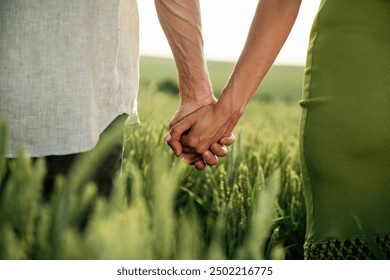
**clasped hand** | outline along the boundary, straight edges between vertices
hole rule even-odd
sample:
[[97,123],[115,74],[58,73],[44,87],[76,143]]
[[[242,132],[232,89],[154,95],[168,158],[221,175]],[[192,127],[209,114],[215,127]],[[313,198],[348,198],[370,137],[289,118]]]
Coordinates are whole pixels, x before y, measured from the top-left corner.
[[227,155],[228,151],[226,147],[234,144],[234,136],[232,133],[235,123],[231,120],[231,116],[225,112],[218,102],[210,105],[203,106],[193,111],[188,104],[180,106],[169,126],[169,131],[164,139],[174,152],[177,157],[182,156],[185,161],[199,170],[203,170],[207,165],[212,166],[218,163],[218,157],[223,157]]

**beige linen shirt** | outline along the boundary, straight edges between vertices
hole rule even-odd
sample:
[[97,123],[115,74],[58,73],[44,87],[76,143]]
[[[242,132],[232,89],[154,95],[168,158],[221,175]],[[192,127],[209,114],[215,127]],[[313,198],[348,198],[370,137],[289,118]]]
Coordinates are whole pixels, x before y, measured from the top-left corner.
[[83,152],[92,149],[96,144],[102,131],[119,115],[126,113],[132,119],[138,120],[137,113],[137,98],[139,74],[139,20],[136,0],[0,0],[0,118],[7,118],[10,128],[10,136],[8,157],[14,157],[21,145],[33,156],[60,155]]

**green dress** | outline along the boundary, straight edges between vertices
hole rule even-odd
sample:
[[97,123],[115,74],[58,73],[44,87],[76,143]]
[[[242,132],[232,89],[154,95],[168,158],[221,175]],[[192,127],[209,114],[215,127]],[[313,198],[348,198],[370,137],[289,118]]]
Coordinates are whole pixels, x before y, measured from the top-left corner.
[[307,210],[307,223],[306,242],[304,246],[306,259],[359,259],[390,258],[390,69],[390,0],[322,0],[311,33],[304,83],[303,98],[300,102],[302,109],[300,132],[301,163]]

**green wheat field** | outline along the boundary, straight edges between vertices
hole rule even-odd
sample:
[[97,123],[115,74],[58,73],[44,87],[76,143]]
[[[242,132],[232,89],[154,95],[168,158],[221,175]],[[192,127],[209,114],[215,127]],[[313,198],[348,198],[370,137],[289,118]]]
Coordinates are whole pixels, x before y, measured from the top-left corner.
[[[4,158],[7,142],[8,129],[5,122],[0,123],[0,259],[166,259],[302,259],[305,228],[305,209],[298,157],[298,123],[300,111],[298,104],[300,98],[303,72],[303,67],[273,67],[251,102],[235,130],[236,142],[229,150],[229,155],[219,161],[218,165],[201,172],[183,163],[180,159],[175,157],[163,140],[169,122],[179,104],[174,63],[169,59],[142,57],[139,102],[140,124],[126,127],[124,163],[121,175],[116,177],[112,194],[108,199],[98,195],[96,185],[88,180],[96,164],[114,143],[114,137],[102,139],[103,145],[93,154],[79,159],[67,177],[58,177],[52,194],[47,200],[42,197],[42,184],[45,173],[45,160],[32,161],[22,149],[16,160],[8,161]],[[226,62],[208,62],[214,93],[218,96],[234,66]],[[6,164],[11,172],[5,179]]]

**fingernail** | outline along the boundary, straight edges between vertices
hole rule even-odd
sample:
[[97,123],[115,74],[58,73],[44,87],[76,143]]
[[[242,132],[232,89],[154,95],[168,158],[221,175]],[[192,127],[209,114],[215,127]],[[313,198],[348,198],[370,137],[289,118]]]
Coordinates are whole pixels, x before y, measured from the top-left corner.
[[226,153],[228,153],[228,149],[224,146],[222,146],[222,150]]
[[171,135],[169,131],[164,137],[164,141],[168,142],[171,138]]

